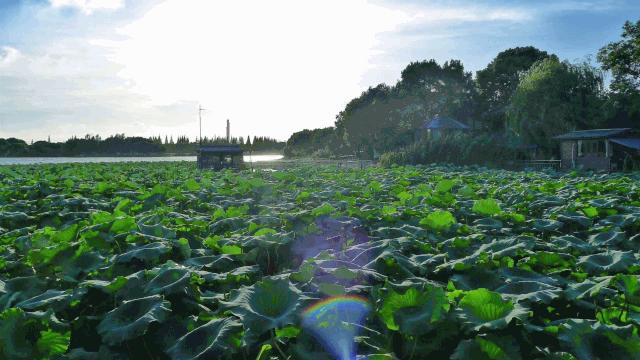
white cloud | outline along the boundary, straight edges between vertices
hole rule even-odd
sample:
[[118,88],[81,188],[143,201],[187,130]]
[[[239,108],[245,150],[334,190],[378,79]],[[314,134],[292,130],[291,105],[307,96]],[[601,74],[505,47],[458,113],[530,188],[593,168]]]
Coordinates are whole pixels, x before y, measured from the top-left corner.
[[531,20],[533,17],[531,12],[515,8],[493,8],[476,6],[464,7],[433,8],[421,6],[416,9],[415,22],[443,23],[447,22],[489,22],[494,21],[517,22]]
[[124,0],[49,0],[51,5],[55,8],[68,7],[74,7],[80,9],[83,13],[87,14],[91,14],[97,10],[116,10],[124,6]]
[[4,47],[0,47],[0,68],[5,67],[7,67],[18,60],[21,56],[21,55],[20,51],[12,47],[6,46],[2,46]]
[[[268,1],[250,1],[168,0],[154,8],[142,18],[119,31],[129,39],[122,42],[94,40],[93,44],[104,46],[112,51],[110,59],[123,67],[119,75],[135,84],[133,90],[152,99],[155,104],[170,104],[180,101],[199,101],[208,109],[204,132],[222,134],[224,119],[231,118],[234,134],[265,134],[284,139],[298,129],[332,125],[336,115],[348,101],[363,90],[362,77],[372,65],[370,61],[379,45],[377,36],[410,19],[407,14],[371,4],[364,0],[328,0],[315,2],[294,0]],[[195,112],[184,116],[189,119]]]

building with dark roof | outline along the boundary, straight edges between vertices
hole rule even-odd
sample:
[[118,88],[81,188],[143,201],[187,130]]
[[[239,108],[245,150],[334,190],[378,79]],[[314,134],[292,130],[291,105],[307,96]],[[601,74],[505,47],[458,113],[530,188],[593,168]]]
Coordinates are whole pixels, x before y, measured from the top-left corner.
[[421,132],[432,138],[437,138],[442,135],[448,133],[462,132],[471,130],[471,127],[455,119],[449,117],[439,116],[435,116],[434,118],[425,122],[420,128]]
[[197,160],[198,168],[203,169],[211,169],[218,170],[226,168],[241,168],[243,164],[243,149],[238,145],[216,145],[202,146],[198,149],[197,156]]
[[637,161],[640,156],[640,137],[637,132],[630,128],[614,128],[610,129],[598,129],[575,131],[566,133],[553,138],[560,141],[560,150],[563,169],[579,168],[586,169],[610,171],[622,170],[632,162]]

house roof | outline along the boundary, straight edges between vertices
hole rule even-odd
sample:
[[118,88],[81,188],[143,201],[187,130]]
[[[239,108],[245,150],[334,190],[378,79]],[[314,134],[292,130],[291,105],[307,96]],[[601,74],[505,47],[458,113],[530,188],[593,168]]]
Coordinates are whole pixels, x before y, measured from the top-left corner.
[[612,142],[629,148],[640,150],[640,138],[614,138],[609,140]]
[[469,126],[459,121],[452,118],[446,117],[437,116],[432,119],[427,121],[423,124],[422,129],[452,129],[465,130],[469,130],[470,128]]
[[616,136],[621,135],[631,131],[631,128],[613,128],[609,129],[598,129],[575,131],[567,133],[554,137],[554,139],[559,140],[579,140],[586,139],[609,138]]
[[211,153],[232,154],[242,154],[243,152],[242,148],[238,145],[211,145],[209,146],[201,146],[198,150],[198,152],[203,153]]

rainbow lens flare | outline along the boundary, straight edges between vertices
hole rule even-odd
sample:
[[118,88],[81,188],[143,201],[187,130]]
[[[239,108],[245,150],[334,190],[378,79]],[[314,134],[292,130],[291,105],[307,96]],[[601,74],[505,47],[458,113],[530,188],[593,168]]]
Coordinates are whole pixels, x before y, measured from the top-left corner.
[[352,360],[356,359],[356,345],[354,340],[361,328],[362,322],[370,310],[370,305],[366,299],[358,296],[349,295],[347,296],[338,296],[329,298],[319,301],[305,310],[302,315],[302,326],[312,334],[324,347],[328,351],[338,360]]

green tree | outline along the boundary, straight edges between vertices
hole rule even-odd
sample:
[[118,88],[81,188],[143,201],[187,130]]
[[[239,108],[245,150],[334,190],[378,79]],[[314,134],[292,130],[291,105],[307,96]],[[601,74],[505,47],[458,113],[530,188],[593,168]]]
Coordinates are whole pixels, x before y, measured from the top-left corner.
[[472,125],[475,118],[475,98],[476,94],[471,72],[465,72],[462,62],[458,60],[451,60],[446,62],[441,66],[434,60],[410,63],[402,72],[400,81],[396,87],[396,97],[400,99],[397,112],[401,115],[402,124],[408,124],[411,129],[416,128],[437,115],[450,116],[468,123]]
[[347,104],[344,110],[338,114],[336,121],[336,134],[350,150],[366,157],[370,157],[377,153],[407,145],[413,141],[416,130],[426,121],[438,115],[451,116],[470,124],[474,118],[475,105],[474,101],[475,89],[471,73],[465,72],[463,64],[457,60],[446,61],[442,66],[433,60],[410,63],[402,72],[400,81],[393,87],[383,84],[370,88]]
[[553,57],[540,61],[533,66],[523,76],[512,98],[508,111],[508,133],[521,142],[532,144],[537,144],[548,150],[554,149],[556,145],[551,138],[556,135],[571,130],[591,128],[599,125],[603,118],[602,113],[604,97],[604,90],[602,73],[587,63],[577,64],[562,62]]
[[603,69],[611,71],[614,78],[611,85],[612,89],[622,92],[635,91],[640,90],[640,19],[635,23],[628,21],[623,26],[622,40],[608,44],[599,51],[598,55],[598,59],[602,64]]
[[389,106],[389,100],[391,93],[391,88],[385,84],[380,84],[375,87],[371,87],[364,92],[359,97],[352,100],[348,103],[343,111],[339,113],[336,119],[336,125],[337,131],[346,145],[359,154],[363,153],[368,157],[372,156],[376,140],[382,128],[384,128],[389,120],[389,113],[391,109]]
[[512,97],[519,83],[521,74],[530,69],[533,64],[539,61],[554,56],[529,45],[528,47],[519,47],[508,49],[499,53],[484,69],[477,71],[476,76],[480,117],[484,127],[493,130],[500,130],[504,129],[506,117],[506,111]]
[[605,70],[611,71],[613,78],[607,104],[607,125],[614,127],[637,127],[640,120],[640,20],[635,23],[626,22],[623,27],[622,40],[610,43],[599,50],[598,59]]

